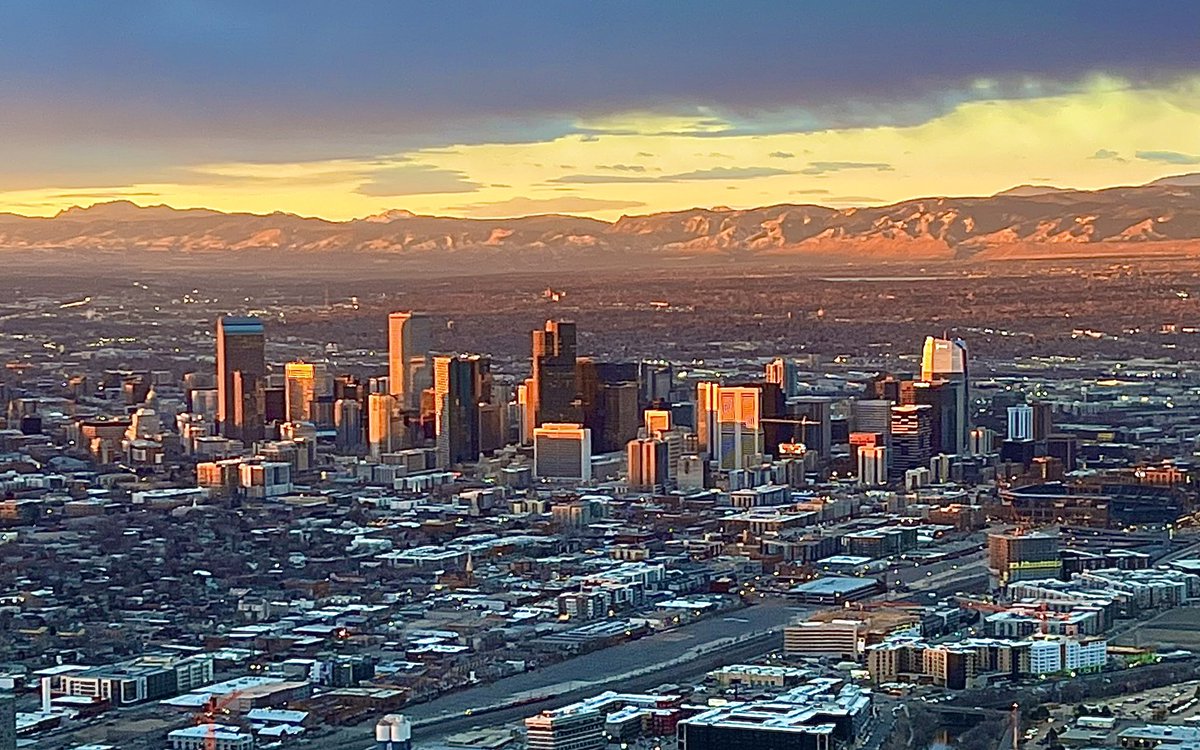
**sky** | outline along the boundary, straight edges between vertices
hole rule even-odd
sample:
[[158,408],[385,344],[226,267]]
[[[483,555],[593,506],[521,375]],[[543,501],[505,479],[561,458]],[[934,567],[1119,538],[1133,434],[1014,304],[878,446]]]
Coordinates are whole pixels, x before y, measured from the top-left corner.
[[883,204],[921,195],[984,195],[1027,183],[1093,189],[1200,171],[1200,4],[1192,0],[1008,0],[1002,3],[857,0],[600,0],[273,2],[250,0],[93,1],[11,0],[0,4],[0,210],[38,216],[106,200],[265,213],[280,211],[344,220],[392,209],[475,218],[565,212],[605,218],[697,207],[813,203],[836,206]]

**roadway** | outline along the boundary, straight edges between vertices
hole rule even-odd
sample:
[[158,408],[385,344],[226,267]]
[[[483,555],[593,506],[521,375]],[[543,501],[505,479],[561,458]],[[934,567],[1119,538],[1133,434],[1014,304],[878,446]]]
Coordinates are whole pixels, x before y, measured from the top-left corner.
[[[495,682],[447,694],[421,704],[407,706],[401,711],[414,722],[414,739],[429,741],[473,727],[488,727],[508,724],[539,711],[559,707],[608,689],[634,691],[651,689],[661,684],[694,679],[719,666],[751,659],[781,648],[782,640],[776,635],[784,625],[815,610],[775,599],[636,640],[586,654],[536,670],[508,677]],[[365,723],[312,739],[324,750],[363,750],[370,745],[371,727]]]

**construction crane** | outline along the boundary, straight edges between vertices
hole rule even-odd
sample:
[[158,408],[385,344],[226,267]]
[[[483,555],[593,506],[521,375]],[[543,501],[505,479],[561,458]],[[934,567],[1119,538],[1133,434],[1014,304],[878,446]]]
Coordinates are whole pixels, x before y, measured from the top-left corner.
[[1052,619],[1065,620],[1070,619],[1070,615],[1049,610],[1046,602],[1041,602],[1031,610],[1028,606],[1016,605],[1002,605],[966,599],[959,599],[957,604],[960,608],[993,613],[1010,611],[1031,616],[1038,620],[1040,624],[1040,630],[1043,635],[1048,634],[1048,621]]
[[211,695],[204,705],[204,709],[198,713],[194,717],[197,726],[206,726],[207,730],[204,740],[203,750],[217,750],[217,739],[216,734],[217,728],[216,717],[220,714],[229,714],[228,707],[236,701],[243,691],[235,690],[222,696]]

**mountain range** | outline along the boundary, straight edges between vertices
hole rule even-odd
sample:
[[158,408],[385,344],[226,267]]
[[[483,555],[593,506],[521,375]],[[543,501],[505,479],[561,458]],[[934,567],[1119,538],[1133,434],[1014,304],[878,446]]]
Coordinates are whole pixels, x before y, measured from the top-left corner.
[[353,251],[435,260],[448,254],[476,251],[508,253],[525,257],[603,256],[607,257],[801,255],[845,257],[963,258],[1000,253],[1018,247],[1051,253],[1107,250],[1133,252],[1132,246],[1168,245],[1200,252],[1200,173],[1161,179],[1145,185],[1086,191],[1026,184],[988,197],[933,197],[908,200],[886,206],[838,209],[816,205],[781,204],[749,209],[705,208],[622,217],[614,222],[556,214],[497,219],[473,219],[418,215],[402,210],[341,222],[281,213],[264,215],[137,205],[123,200],[67,209],[50,218],[0,214],[0,249],[70,249],[100,251],[156,250],[173,252],[283,250],[302,252]]

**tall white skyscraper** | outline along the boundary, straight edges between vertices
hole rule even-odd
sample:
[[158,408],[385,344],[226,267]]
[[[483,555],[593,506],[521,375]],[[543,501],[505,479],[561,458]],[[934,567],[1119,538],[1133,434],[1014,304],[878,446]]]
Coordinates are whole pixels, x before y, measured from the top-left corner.
[[1007,408],[1007,439],[1011,441],[1025,441],[1034,439],[1034,408],[1028,404],[1019,404]]
[[410,311],[390,313],[388,323],[388,342],[389,386],[390,391],[402,409],[415,410],[420,408],[421,393],[432,385],[432,376],[429,352],[431,347],[432,323],[428,316]]

